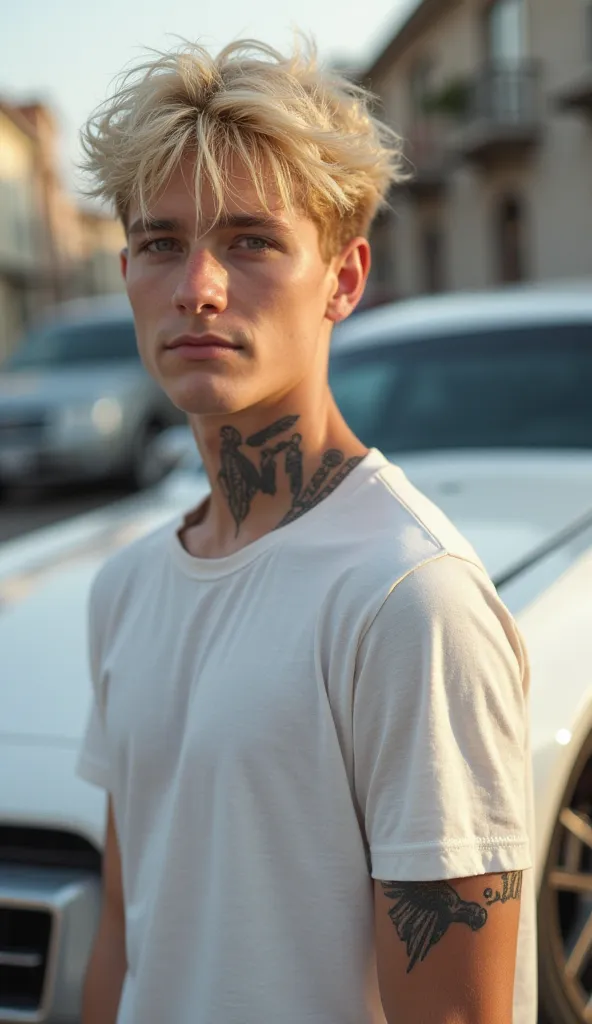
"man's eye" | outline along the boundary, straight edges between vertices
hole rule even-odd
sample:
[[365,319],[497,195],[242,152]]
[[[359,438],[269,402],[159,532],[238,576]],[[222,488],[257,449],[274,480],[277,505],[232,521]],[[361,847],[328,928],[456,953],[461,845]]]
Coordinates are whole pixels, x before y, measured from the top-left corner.
[[252,251],[262,251],[271,250],[275,247],[271,241],[259,236],[243,236],[235,241],[234,245]]
[[172,246],[178,245],[178,243],[175,239],[169,238],[162,238],[160,239],[150,240],[143,245],[140,251],[155,254],[167,253],[173,251]]

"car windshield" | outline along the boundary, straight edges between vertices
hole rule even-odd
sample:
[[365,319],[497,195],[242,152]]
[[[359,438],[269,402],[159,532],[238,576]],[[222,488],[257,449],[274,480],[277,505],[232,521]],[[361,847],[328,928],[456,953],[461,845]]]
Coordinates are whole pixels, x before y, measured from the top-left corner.
[[389,453],[450,449],[509,448],[573,449],[592,448],[592,324],[559,324],[467,334],[378,345],[369,337],[365,348],[333,353],[330,366],[330,380],[335,398],[349,425],[365,444]]
[[45,326],[28,334],[1,368],[8,370],[39,369],[138,360],[134,326],[131,320],[78,323],[69,324],[61,322]]

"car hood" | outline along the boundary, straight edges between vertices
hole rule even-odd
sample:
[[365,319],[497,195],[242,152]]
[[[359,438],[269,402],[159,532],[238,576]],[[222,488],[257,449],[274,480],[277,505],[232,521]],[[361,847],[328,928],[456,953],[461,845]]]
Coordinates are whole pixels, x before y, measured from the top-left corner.
[[390,458],[402,467],[413,484],[441,508],[475,548],[494,581],[499,580],[544,549],[554,538],[592,512],[592,453],[446,452]]
[[[82,736],[90,699],[86,644],[86,608],[90,585],[101,563],[111,552],[196,505],[209,491],[205,476],[178,471],[153,491],[36,532],[0,547],[0,646],[3,670],[0,674],[1,738],[73,742]],[[592,508],[592,456],[553,456],[461,455],[426,455],[395,459],[416,486],[438,503],[473,544],[493,578],[509,571]]]
[[10,542],[0,548],[0,649],[2,653],[0,677],[0,740],[46,740],[72,742],[82,735],[89,705],[90,689],[86,644],[86,609],[91,584],[99,567],[110,554],[144,534],[177,517],[182,511],[198,503],[209,489],[204,479],[196,476],[190,481],[185,478],[169,488],[162,486],[152,493],[126,500]]
[[143,376],[142,366],[134,362],[114,364],[99,364],[83,367],[69,367],[35,371],[0,372],[0,415],[13,412],[25,412],[30,409],[36,411],[58,407],[66,403],[81,403],[90,402],[107,393],[115,395],[123,393]]

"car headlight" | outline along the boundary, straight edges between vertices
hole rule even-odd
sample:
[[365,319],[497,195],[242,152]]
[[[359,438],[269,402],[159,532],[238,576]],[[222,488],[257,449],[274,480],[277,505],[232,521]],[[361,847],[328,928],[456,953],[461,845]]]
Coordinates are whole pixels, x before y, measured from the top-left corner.
[[106,436],[115,433],[121,428],[123,420],[123,410],[119,401],[111,397],[103,397],[98,399],[92,404],[67,406],[60,411],[60,426],[65,432],[78,431],[94,431]]
[[97,400],[94,404],[91,411],[91,417],[94,427],[102,434],[107,435],[115,433],[121,428],[123,421],[123,412],[121,404],[117,399],[109,397],[104,397]]

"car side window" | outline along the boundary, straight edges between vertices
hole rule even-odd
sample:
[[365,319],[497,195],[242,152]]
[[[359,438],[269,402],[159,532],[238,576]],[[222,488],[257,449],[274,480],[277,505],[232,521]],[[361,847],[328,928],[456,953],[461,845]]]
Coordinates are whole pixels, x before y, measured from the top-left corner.
[[394,360],[385,359],[375,354],[366,361],[333,365],[330,375],[330,383],[339,408],[350,426],[360,438],[375,437],[379,423],[381,431],[393,420],[394,409],[400,375],[400,368]]
[[91,363],[107,363],[127,361],[139,361],[133,320],[129,319],[119,321],[92,321],[72,324],[56,323],[45,326],[27,336],[5,364],[6,369],[12,370],[62,367],[84,365]]
[[471,333],[388,342],[378,345],[368,338],[368,344],[349,351],[336,352],[331,360],[330,379],[336,401],[353,431],[367,444],[389,453],[461,448],[592,448],[592,323],[559,323],[521,326]]

